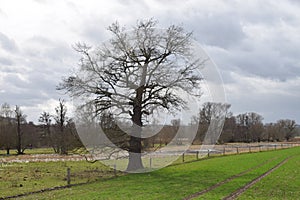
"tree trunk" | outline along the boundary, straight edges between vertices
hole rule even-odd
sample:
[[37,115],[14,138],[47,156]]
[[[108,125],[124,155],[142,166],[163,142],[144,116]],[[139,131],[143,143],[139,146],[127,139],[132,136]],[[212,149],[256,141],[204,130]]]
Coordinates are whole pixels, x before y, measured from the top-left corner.
[[[129,147],[129,158],[128,165],[126,171],[133,171],[140,170],[144,168],[141,157],[142,149],[142,147],[141,138],[132,136],[130,136]],[[140,129],[140,127],[134,126],[133,129],[133,131],[140,131],[138,132],[139,134],[141,130],[136,130],[139,129]]]
[[136,92],[136,97],[134,103],[132,119],[133,125],[131,131],[135,134],[132,134],[138,137],[130,136],[129,147],[129,160],[128,164],[126,172],[127,171],[134,171],[139,170],[144,168],[141,157],[142,147],[141,130],[142,132],[141,126],[142,128],[142,110],[141,106],[142,102],[142,96],[144,88],[143,85],[137,89]]
[[141,154],[139,153],[129,152],[129,158],[128,165],[126,171],[132,171],[130,172],[140,170],[144,168],[141,157]]
[[21,139],[21,129],[20,125],[21,127],[21,122],[20,122],[21,120],[19,116],[17,118],[17,153],[18,155],[23,154],[22,150]]
[[60,142],[59,140],[60,148],[60,154],[65,155],[67,155],[67,150],[66,146],[66,144],[67,146],[66,141],[67,143],[65,133],[64,121],[61,121],[60,128]]

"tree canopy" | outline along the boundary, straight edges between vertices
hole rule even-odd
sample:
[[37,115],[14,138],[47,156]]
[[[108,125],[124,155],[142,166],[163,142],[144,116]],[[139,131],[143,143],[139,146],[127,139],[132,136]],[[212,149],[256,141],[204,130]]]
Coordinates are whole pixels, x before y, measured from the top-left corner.
[[[117,22],[112,24],[108,29],[112,33],[112,38],[107,42],[95,48],[82,43],[76,43],[75,50],[81,54],[79,69],[76,74],[65,78],[59,86],[59,89],[64,89],[73,97],[85,98],[85,104],[89,104],[95,106],[94,115],[98,115],[106,111],[111,112],[116,116],[129,119],[132,123],[132,128],[129,134],[131,137],[129,143],[129,158],[132,153],[141,153],[141,140],[140,135],[142,127],[146,117],[162,110],[171,112],[185,108],[187,102],[182,94],[190,95],[200,97],[199,89],[202,78],[196,71],[200,66],[204,65],[205,61],[193,58],[192,50],[191,33],[186,31],[180,26],[171,25],[166,29],[158,29],[156,20],[151,19],[144,21],[139,21],[130,32],[125,28],[120,26]],[[142,168],[141,164],[131,167],[131,169]]]

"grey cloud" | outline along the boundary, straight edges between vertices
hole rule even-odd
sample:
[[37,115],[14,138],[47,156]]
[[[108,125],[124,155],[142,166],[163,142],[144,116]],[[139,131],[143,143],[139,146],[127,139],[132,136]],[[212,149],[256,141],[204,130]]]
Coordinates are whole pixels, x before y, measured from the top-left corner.
[[[300,44],[296,37],[285,35],[287,33],[276,32],[268,34],[266,40],[258,40],[248,37],[236,43],[235,45],[227,49],[218,48],[213,46],[203,46],[208,49],[208,51],[211,57],[223,71],[238,71],[236,72],[252,75],[256,75],[262,77],[284,80],[291,78],[294,78],[300,75],[300,64],[299,60],[300,54],[299,50],[300,48]],[[276,31],[276,26],[272,28]],[[300,35],[300,28],[299,33]]]
[[47,75],[56,76],[56,74],[66,74],[68,68],[74,66],[68,66],[71,62],[76,63],[79,59],[76,53],[72,48],[72,45],[64,42],[54,41],[40,36],[38,37],[34,37],[29,39],[26,43],[23,51],[24,55],[27,59],[26,65],[30,66],[34,71],[42,74],[46,73]]
[[239,20],[234,16],[229,13],[224,13],[216,15],[207,16],[199,18],[195,17],[192,22],[191,26],[195,33],[195,37],[201,42],[208,45],[218,46],[224,48],[229,48],[230,46],[234,46],[238,44],[245,36],[242,30],[242,27]]
[[300,72],[300,68],[298,58],[290,55],[285,55],[281,54],[278,50],[274,49],[270,46],[260,45],[256,47],[251,51],[232,50],[229,57],[229,61],[230,65],[237,67],[243,71],[247,73],[269,78],[282,79],[282,80],[299,76]]
[[[183,24],[187,25],[188,29],[193,30],[198,41],[208,46],[216,47],[224,49],[224,52],[210,49],[209,53],[222,70],[237,70],[245,73],[285,80],[299,75],[299,70],[300,44],[299,39],[300,31],[295,28],[300,26],[298,17],[290,14],[286,9],[282,9],[273,2],[264,1],[259,7],[255,2],[248,2],[236,3],[232,2],[232,8],[223,12],[217,9],[215,13],[197,12],[197,8],[191,9],[189,13],[190,18],[184,18]],[[257,32],[257,34],[268,34],[266,40],[260,41],[249,37],[245,32],[243,28],[244,24],[249,25],[258,25],[263,27],[269,32]],[[294,35],[289,35],[291,30],[286,30],[281,27],[282,23],[289,27],[295,32]],[[182,19],[174,17],[178,22]]]
[[47,60],[51,59],[49,60],[61,61],[62,58],[74,56],[74,54],[72,54],[72,50],[71,45],[68,44],[60,41],[54,41],[44,37],[40,36],[35,36],[27,40],[23,51],[26,55],[27,56],[37,58],[46,58]]
[[28,84],[28,88],[30,88],[34,91],[35,90],[40,91],[44,91],[47,96],[50,97],[55,94],[56,94],[56,90],[55,92],[56,87],[59,83],[61,80],[61,76],[59,75],[52,75],[48,73],[33,73],[30,77],[30,83]]
[[[137,20],[153,18],[158,17],[157,13],[151,12],[151,5],[148,1],[140,0],[142,1],[126,0],[118,0],[112,2],[114,9],[110,10],[109,15],[104,15],[100,13],[94,14],[96,15],[79,16],[82,26],[82,30],[78,31],[86,40],[85,42],[91,43],[91,45],[99,44],[106,40],[110,38],[110,34],[107,28],[114,22],[118,21],[121,24],[119,25],[126,26],[130,31],[131,25],[135,25]],[[80,8],[75,9],[80,11]],[[78,42],[77,40],[73,42]]]
[[[282,16],[281,17],[282,13],[281,10],[276,7],[273,6],[270,2],[266,1],[265,1],[260,4],[259,8],[257,8],[257,4],[253,5],[251,2],[252,5],[247,5],[247,3],[243,6],[239,5],[239,9],[238,7],[240,13],[240,17],[244,22],[248,23],[269,24],[273,24],[277,22]],[[254,6],[256,7],[251,7]]]
[[4,79],[4,83],[8,86],[15,91],[23,90],[21,89],[27,88],[28,83],[24,80],[23,80],[19,77],[23,75],[15,73],[7,73]]
[[74,41],[74,43],[79,42],[85,42],[90,43],[92,44],[87,44],[94,46],[95,44],[99,44],[103,42],[107,39],[108,39],[108,30],[106,29],[107,27],[100,26],[99,24],[105,24],[99,20],[98,22],[92,23],[86,26],[84,30],[83,29],[82,34],[86,39],[87,37],[87,41]]
[[[0,93],[1,102],[8,102],[13,105],[15,104],[32,107],[51,98],[56,99],[60,98],[61,94],[56,91],[56,87],[59,83],[63,75],[67,75],[69,67],[73,67],[67,65],[71,63],[70,60],[73,60],[75,64],[78,59],[70,46],[63,42],[54,41],[43,37],[35,37],[31,38],[24,43],[23,48],[19,53],[15,55],[17,57],[16,62],[11,66],[1,67],[1,72],[5,74],[1,87],[5,88],[5,92]],[[24,80],[19,76],[24,76],[25,80]]]
[[[43,97],[41,93],[39,91],[35,91],[33,94],[31,90],[24,90],[21,92],[15,92],[3,93],[5,94],[0,93],[1,103],[6,102],[10,104],[11,105],[30,106],[35,106],[40,103],[44,101],[50,99],[47,97]],[[27,114],[26,112],[25,114]]]
[[300,6],[300,4],[299,0],[287,0],[292,3],[294,4],[292,5],[299,6]]
[[45,73],[44,74],[35,72],[32,72],[26,81],[22,80],[19,76],[14,73],[10,73],[5,76],[4,81],[4,85],[0,85],[5,89],[5,93],[0,93],[0,98],[2,102],[8,102],[11,104],[15,104],[27,106],[33,106],[39,103],[48,99],[53,98],[58,99],[59,95],[55,88],[58,83],[59,78],[54,78],[53,75]]
[[9,38],[4,34],[0,32],[0,46],[7,51],[11,52],[15,52],[19,49],[18,48],[15,42],[13,42],[15,41]]
[[0,65],[5,65],[0,67],[4,68],[2,67],[6,66],[10,66],[14,64],[14,60],[13,62],[11,59],[3,57],[0,57]]
[[162,13],[158,13],[158,20],[160,21],[160,25],[164,25],[166,27],[172,24],[176,24],[183,25],[187,31],[192,31],[195,39],[202,44],[220,47],[226,49],[237,45],[245,38],[245,34],[244,34],[240,16],[234,10],[224,11],[217,10],[217,12],[205,12],[201,6],[197,7],[198,5],[195,3],[194,7],[189,7],[185,10],[175,10],[169,9]]
[[[180,12],[176,10],[167,10],[166,13],[160,13],[158,18],[161,22],[167,26],[171,24],[183,24],[187,31],[192,31],[196,40],[201,43],[207,45],[216,46],[224,48],[228,48],[237,45],[246,37],[242,29],[243,28],[241,22],[240,18],[234,10],[230,11],[218,12],[203,12],[203,10],[200,6],[198,9],[196,4],[195,7],[192,7],[187,10]],[[168,16],[165,14],[168,13]]]

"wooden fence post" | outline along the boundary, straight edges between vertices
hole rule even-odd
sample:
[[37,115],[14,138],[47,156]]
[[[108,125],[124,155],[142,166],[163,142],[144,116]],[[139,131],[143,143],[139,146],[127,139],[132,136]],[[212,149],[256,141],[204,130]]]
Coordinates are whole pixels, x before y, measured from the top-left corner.
[[116,164],[114,164],[114,176],[118,175],[117,174],[116,168]]
[[150,157],[149,160],[150,170],[152,167],[152,157]]
[[184,152],[182,155],[182,162],[185,162],[185,156],[184,158],[185,154]]
[[196,158],[198,161],[199,157],[199,151],[196,151]]

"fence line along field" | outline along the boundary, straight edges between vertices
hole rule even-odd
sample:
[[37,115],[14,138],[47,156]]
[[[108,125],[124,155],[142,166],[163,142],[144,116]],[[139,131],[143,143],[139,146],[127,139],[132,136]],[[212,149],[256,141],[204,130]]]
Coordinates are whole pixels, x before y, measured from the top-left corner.
[[2,162],[0,165],[0,199],[4,197],[9,196],[17,195],[40,190],[48,188],[64,186],[67,184],[67,178],[66,174],[68,167],[71,171],[71,177],[70,175],[71,184],[74,184],[90,182],[98,180],[103,180],[115,176],[114,171],[105,166],[99,162],[91,164],[85,161],[64,161],[60,160],[52,161],[42,161],[26,162],[26,160],[20,160],[19,158],[18,162]]
[[[257,195],[261,198],[269,198],[268,192],[274,194],[273,190],[278,190],[283,198],[294,197],[299,194],[296,187],[293,183],[297,184],[297,180],[298,175],[295,168],[299,160],[300,152],[299,147],[289,148],[297,144],[281,145],[277,146],[275,151],[274,143],[267,148],[261,148],[262,152],[242,153],[235,155],[226,152],[225,156],[215,156],[211,153],[211,159],[202,159],[196,160],[196,154],[192,153],[186,153],[184,161],[181,156],[175,163],[177,164],[154,172],[142,174],[130,174],[118,173],[116,177],[114,170],[110,169],[99,162],[91,163],[84,161],[29,162],[2,162],[0,170],[0,198],[16,195],[58,186],[63,186],[67,185],[66,174],[68,167],[71,171],[71,184],[90,182],[89,184],[64,189],[25,196],[21,198],[28,199],[93,199],[91,198],[101,199],[188,199],[192,197],[199,199],[220,199],[224,198],[268,171],[288,157],[293,156],[291,159],[255,184],[238,197],[244,199],[255,198],[256,193],[253,188],[259,188]],[[264,181],[268,183],[268,187],[258,187]],[[287,179],[296,180],[290,183]],[[235,149],[233,145],[227,148]],[[281,177],[282,180],[277,180],[276,177]],[[216,146],[217,149],[222,146]],[[281,146],[284,148],[279,150]],[[2,160],[6,157],[2,156]]]

